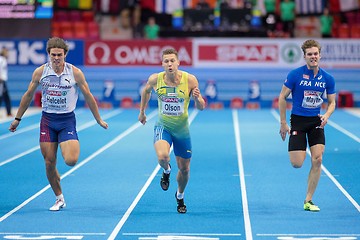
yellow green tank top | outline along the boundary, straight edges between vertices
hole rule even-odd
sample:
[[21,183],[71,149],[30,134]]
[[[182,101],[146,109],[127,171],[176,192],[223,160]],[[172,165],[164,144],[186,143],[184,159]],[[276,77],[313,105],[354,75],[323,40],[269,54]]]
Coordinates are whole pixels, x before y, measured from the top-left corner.
[[159,116],[157,124],[158,126],[162,126],[172,134],[179,136],[179,137],[183,135],[186,136],[189,134],[188,131],[189,126],[188,123],[188,109],[190,98],[189,90],[188,85],[188,74],[189,73],[182,71],[182,76],[179,85],[175,87],[167,86],[164,81],[165,72],[158,73],[157,86],[156,91],[158,95],[158,106]]

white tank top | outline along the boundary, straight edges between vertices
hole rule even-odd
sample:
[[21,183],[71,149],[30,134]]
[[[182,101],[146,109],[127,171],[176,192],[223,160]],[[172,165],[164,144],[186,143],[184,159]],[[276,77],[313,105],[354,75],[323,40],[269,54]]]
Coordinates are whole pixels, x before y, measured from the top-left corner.
[[56,74],[49,63],[46,63],[40,80],[40,83],[42,91],[42,108],[44,112],[51,113],[68,113],[74,111],[77,102],[78,96],[78,88],[76,84],[75,79],[73,72],[72,64],[66,62],[65,64],[63,72],[59,75]]

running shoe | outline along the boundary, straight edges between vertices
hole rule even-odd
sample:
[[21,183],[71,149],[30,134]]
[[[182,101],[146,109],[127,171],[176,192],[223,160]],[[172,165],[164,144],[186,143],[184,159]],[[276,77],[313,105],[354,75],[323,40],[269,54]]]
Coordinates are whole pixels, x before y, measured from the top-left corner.
[[[164,171],[162,174],[162,177],[160,181],[161,188],[165,191],[167,191],[169,187],[170,177],[170,173],[168,174],[167,175]],[[170,168],[172,167],[169,164]]]
[[307,211],[317,212],[321,210],[320,209],[318,206],[316,206],[311,200],[307,202],[304,204],[304,210]]
[[49,210],[52,211],[58,211],[62,208],[65,208],[66,207],[66,203],[65,203],[64,199],[57,199],[55,203]]
[[177,209],[178,213],[186,213],[187,211],[186,205],[184,203],[184,199],[178,199],[177,196],[177,192],[175,192],[175,196],[177,203]]

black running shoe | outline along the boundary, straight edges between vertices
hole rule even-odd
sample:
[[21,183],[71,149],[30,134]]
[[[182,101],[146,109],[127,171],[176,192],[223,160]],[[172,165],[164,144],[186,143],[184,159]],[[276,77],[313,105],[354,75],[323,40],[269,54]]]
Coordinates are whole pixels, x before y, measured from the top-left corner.
[[186,213],[187,211],[186,205],[184,203],[184,199],[179,199],[177,198],[177,194],[175,191],[175,197],[177,201],[177,209],[178,213]]
[[[162,175],[162,177],[160,181],[161,188],[165,191],[167,191],[169,187],[170,178],[170,174],[171,173],[167,174],[163,172]],[[170,167],[171,169],[171,166]]]

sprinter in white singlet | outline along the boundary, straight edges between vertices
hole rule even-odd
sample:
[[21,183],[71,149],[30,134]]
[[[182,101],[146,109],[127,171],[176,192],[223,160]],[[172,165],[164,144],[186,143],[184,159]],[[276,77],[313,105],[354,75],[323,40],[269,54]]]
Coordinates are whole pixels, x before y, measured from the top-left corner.
[[108,129],[108,124],[102,120],[95,100],[90,90],[83,73],[80,69],[64,61],[69,49],[66,42],[62,38],[54,37],[48,40],[46,49],[49,55],[49,62],[39,67],[33,72],[32,79],[27,90],[21,100],[20,105],[15,117],[9,128],[11,132],[16,131],[22,117],[32,101],[36,89],[40,84],[42,93],[42,116],[40,126],[40,148],[45,161],[47,178],[56,197],[55,204],[49,209],[52,211],[57,211],[66,206],[60,183],[60,176],[56,167],[57,153],[59,144],[66,164],[70,166],[74,166],[78,160],[80,149],[76,128],[76,121],[74,111],[78,97],[79,89],[84,96],[85,100],[98,124],[105,129]]

